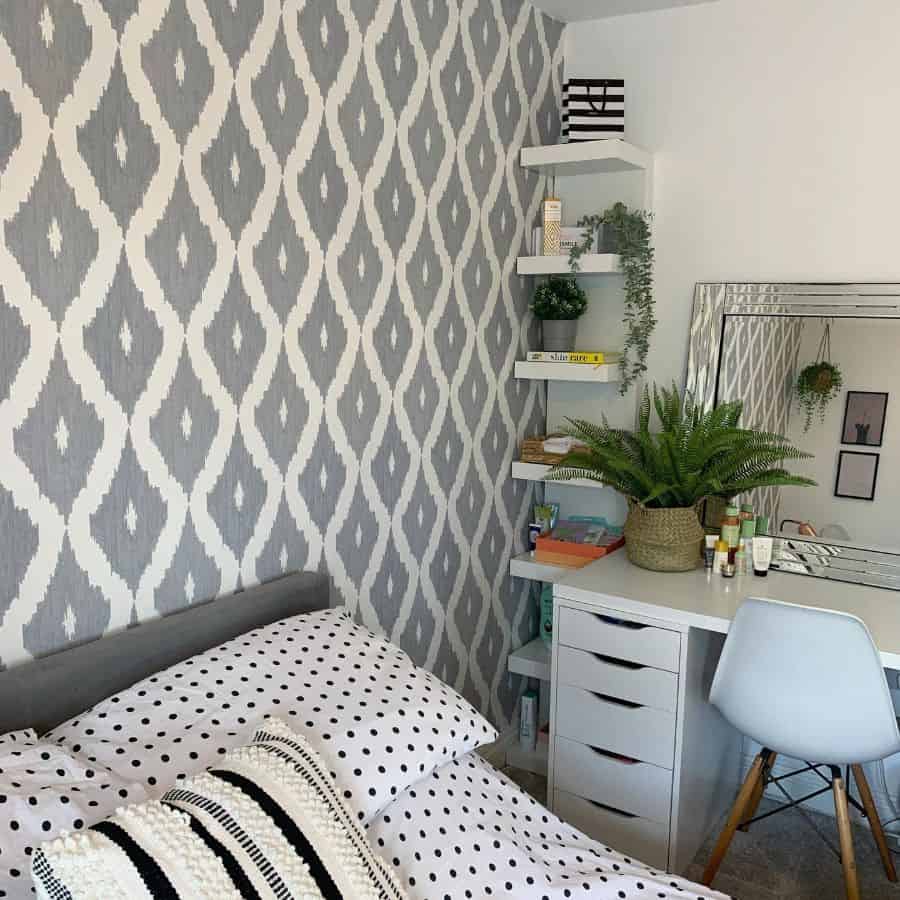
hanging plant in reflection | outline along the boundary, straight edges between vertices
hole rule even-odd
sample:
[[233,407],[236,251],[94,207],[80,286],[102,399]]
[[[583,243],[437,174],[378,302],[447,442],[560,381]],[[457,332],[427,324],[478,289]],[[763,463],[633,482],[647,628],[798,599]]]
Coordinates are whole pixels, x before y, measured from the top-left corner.
[[831,361],[830,322],[825,327],[815,362],[804,367],[799,373],[795,389],[798,405],[804,416],[803,432],[808,432],[815,416],[823,423],[829,402],[839,396],[843,383],[843,378],[839,367]]

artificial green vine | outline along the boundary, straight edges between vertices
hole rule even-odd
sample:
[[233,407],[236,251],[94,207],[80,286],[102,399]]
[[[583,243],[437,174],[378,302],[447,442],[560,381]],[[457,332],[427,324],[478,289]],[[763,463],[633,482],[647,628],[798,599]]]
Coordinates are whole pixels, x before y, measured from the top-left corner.
[[651,214],[642,210],[629,210],[625,204],[618,202],[601,214],[588,215],[579,220],[577,225],[584,229],[583,240],[571,249],[569,259],[571,272],[577,273],[580,267],[579,258],[593,248],[595,232],[602,226],[608,226],[613,230],[614,250],[620,257],[624,280],[625,302],[624,320],[626,334],[622,355],[619,362],[620,382],[620,394],[624,395],[628,389],[647,369],[646,361],[649,350],[650,339],[656,324],[653,293],[653,271],[654,251],[651,240]]

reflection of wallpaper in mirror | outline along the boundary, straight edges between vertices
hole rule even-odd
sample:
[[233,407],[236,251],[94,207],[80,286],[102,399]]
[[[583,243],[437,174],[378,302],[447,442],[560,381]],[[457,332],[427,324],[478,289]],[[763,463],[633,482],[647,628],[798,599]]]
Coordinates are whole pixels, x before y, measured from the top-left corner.
[[[726,315],[723,336],[717,402],[740,399],[744,402],[742,425],[785,435],[788,431],[798,355],[801,341],[802,322],[799,318]],[[741,501],[753,503],[755,510],[777,521],[780,513],[781,488],[766,488],[754,491]]]
[[[811,489],[786,488],[782,490],[781,516],[811,522],[830,539],[844,540],[870,547],[896,547],[900,542],[897,537],[897,511],[900,507],[900,482],[891,464],[900,448],[900,417],[888,413],[878,416],[878,403],[870,415],[851,402],[850,422],[844,423],[848,394],[874,391],[874,396],[900,396],[900,368],[897,364],[897,349],[900,344],[900,319],[838,318],[832,324],[832,358],[842,371],[844,390],[826,407],[824,423],[815,416],[808,433],[802,432],[803,418],[793,407],[788,436],[796,445],[815,454],[815,459],[793,464],[794,470],[817,480],[819,487]],[[841,480],[844,488],[836,491],[840,451],[852,449],[873,452],[884,457],[873,494],[871,488],[872,460],[851,459],[851,463],[868,462],[867,475],[860,486],[848,477],[855,472],[852,465]],[[814,359],[821,334],[821,319],[810,317],[802,320],[804,324],[798,366]],[[846,427],[870,423],[866,437],[872,441],[880,437],[880,446],[863,444],[852,447],[846,441]],[[881,418],[883,435],[876,434]]]

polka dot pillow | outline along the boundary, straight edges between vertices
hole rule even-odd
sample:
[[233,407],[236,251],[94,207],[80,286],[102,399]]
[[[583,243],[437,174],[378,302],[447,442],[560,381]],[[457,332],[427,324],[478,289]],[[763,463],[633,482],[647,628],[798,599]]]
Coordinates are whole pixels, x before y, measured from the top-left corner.
[[11,733],[0,736],[0,898],[18,898],[31,894],[29,873],[33,850],[42,842],[54,837],[64,830],[77,831],[102,819],[124,803],[143,800],[146,794],[141,786],[126,781],[62,747],[39,741],[33,731]]
[[193,774],[215,764],[230,749],[244,743],[269,715],[284,719],[319,751],[342,788],[344,798],[361,821],[368,822],[395,796],[445,762],[497,738],[495,729],[452,688],[416,665],[392,643],[355,623],[337,608],[293,617],[253,631],[159,673],[104,701],[85,714],[56,729],[48,738],[64,743],[126,779],[140,779],[151,796],[159,796],[181,776]]

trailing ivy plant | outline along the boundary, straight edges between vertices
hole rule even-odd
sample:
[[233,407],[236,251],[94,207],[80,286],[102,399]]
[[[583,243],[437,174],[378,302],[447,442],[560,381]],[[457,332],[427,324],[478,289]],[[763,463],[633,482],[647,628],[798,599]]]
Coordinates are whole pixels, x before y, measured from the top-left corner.
[[632,384],[647,370],[646,362],[652,333],[656,324],[653,293],[653,271],[654,251],[651,240],[651,214],[642,210],[630,210],[624,203],[618,202],[601,214],[594,214],[582,217],[576,225],[584,229],[582,241],[570,250],[569,262],[571,271],[577,273],[580,267],[580,257],[592,249],[595,234],[601,226],[608,226],[612,232],[615,253],[619,254],[624,275],[625,306],[624,317],[626,336],[619,363],[620,381],[620,393],[624,395]]

